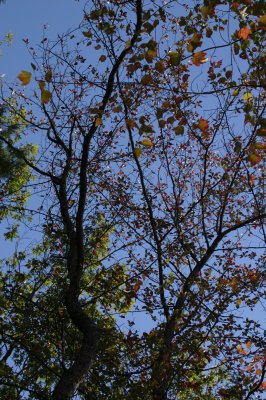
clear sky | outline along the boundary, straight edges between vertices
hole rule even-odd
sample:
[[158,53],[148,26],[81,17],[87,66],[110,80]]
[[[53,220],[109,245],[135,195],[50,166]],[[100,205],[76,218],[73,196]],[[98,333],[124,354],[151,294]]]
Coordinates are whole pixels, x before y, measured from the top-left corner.
[[12,32],[14,36],[13,43],[9,48],[2,46],[2,52],[0,60],[0,75],[5,74],[5,77],[9,82],[15,79],[21,69],[28,69],[30,65],[30,59],[23,39],[28,38],[33,46],[37,45],[43,37],[43,26],[48,24],[47,35],[50,39],[70,28],[78,25],[82,18],[82,10],[84,5],[84,1],[78,2],[74,0],[47,0],[43,1],[37,0],[6,0],[6,2],[0,4],[0,18],[1,22],[0,29],[0,40],[3,39],[8,32]]

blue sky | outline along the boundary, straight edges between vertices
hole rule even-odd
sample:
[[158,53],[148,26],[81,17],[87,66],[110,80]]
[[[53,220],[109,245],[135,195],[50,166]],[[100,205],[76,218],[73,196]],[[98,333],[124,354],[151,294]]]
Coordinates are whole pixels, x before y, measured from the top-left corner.
[[0,29],[0,40],[3,39],[8,32],[12,32],[13,36],[13,43],[10,47],[2,46],[2,52],[0,60],[0,75],[4,74],[8,81],[13,81],[21,70],[29,68],[30,60],[23,38],[28,38],[33,46],[39,43],[43,36],[43,25],[48,24],[47,35],[51,38],[56,37],[57,33],[61,33],[73,26],[75,26],[82,20],[82,10],[84,5],[83,1],[79,2],[72,0],[48,0],[44,1],[32,0],[6,0],[6,2],[0,5],[1,24]]

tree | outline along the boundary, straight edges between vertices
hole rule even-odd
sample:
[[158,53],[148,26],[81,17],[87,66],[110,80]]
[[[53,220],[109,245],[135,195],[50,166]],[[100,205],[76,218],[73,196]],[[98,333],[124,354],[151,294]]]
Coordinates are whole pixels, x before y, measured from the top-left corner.
[[[232,2],[216,1],[192,2],[184,6],[174,1],[168,3],[135,1],[90,1],[78,28],[58,37],[55,43],[44,36],[39,53],[32,49],[32,71],[22,71],[18,76],[20,82],[15,89],[17,104],[4,99],[10,115],[19,119],[21,132],[16,142],[13,135],[1,135],[0,141],[31,170],[35,178],[31,196],[34,200],[34,216],[31,229],[36,225],[38,243],[14,255],[3,264],[1,296],[2,310],[2,397],[10,399],[154,399],[244,399],[261,398],[265,386],[264,327],[248,310],[256,309],[263,299],[265,275],[263,252],[265,248],[264,205],[265,120],[263,116],[265,105],[263,36],[265,29],[265,12],[261,1]],[[30,141],[38,143],[39,149],[35,160],[20,148],[30,131]],[[146,316],[144,330],[138,319],[140,315]]]

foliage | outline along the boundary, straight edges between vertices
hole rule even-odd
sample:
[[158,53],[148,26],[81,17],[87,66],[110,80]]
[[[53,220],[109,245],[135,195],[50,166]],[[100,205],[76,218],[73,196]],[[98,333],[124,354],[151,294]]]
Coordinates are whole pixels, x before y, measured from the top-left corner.
[[[45,36],[38,51],[30,47],[32,62],[28,69],[19,72],[14,97],[3,97],[7,108],[6,129],[0,134],[2,165],[11,164],[10,174],[14,185],[21,171],[26,171],[15,192],[25,200],[26,184],[31,170],[36,182],[31,188],[34,212],[30,230],[36,230],[37,244],[29,246],[2,263],[0,302],[2,310],[0,333],[2,337],[1,397],[11,399],[102,399],[119,400],[262,399],[265,384],[264,327],[251,312],[259,308],[265,292],[265,204],[265,117],[265,56],[263,42],[265,31],[265,8],[262,2],[253,0],[229,3],[224,1],[192,1],[182,7],[178,2],[106,1],[87,2],[81,25],[51,41]],[[28,134],[39,149],[36,158],[36,147],[26,144]],[[5,186],[4,192],[10,200],[10,193]]]

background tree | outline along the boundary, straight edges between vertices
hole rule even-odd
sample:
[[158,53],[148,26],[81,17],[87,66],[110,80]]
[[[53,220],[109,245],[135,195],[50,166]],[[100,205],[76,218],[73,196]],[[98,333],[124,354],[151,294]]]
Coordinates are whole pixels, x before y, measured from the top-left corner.
[[[21,133],[16,143],[13,135],[0,137],[2,143],[33,171],[39,186],[32,193],[40,219],[32,221],[42,227],[39,245],[16,254],[4,264],[2,282],[2,398],[66,399],[70,398],[121,399],[239,399],[262,398],[265,371],[263,326],[247,311],[260,303],[264,293],[265,269],[263,254],[265,248],[264,163],[265,152],[264,85],[265,81],[263,39],[265,28],[265,11],[261,2],[192,2],[184,6],[175,1],[166,3],[134,1],[88,2],[81,25],[53,42],[44,37],[39,53],[33,52],[32,71],[22,71],[18,77],[21,83],[33,88],[31,95],[18,86],[15,90],[26,112],[22,116],[19,106],[5,101],[13,118],[20,117]],[[19,149],[30,131],[40,147],[35,161]],[[144,330],[138,317],[143,314],[145,318]]]

